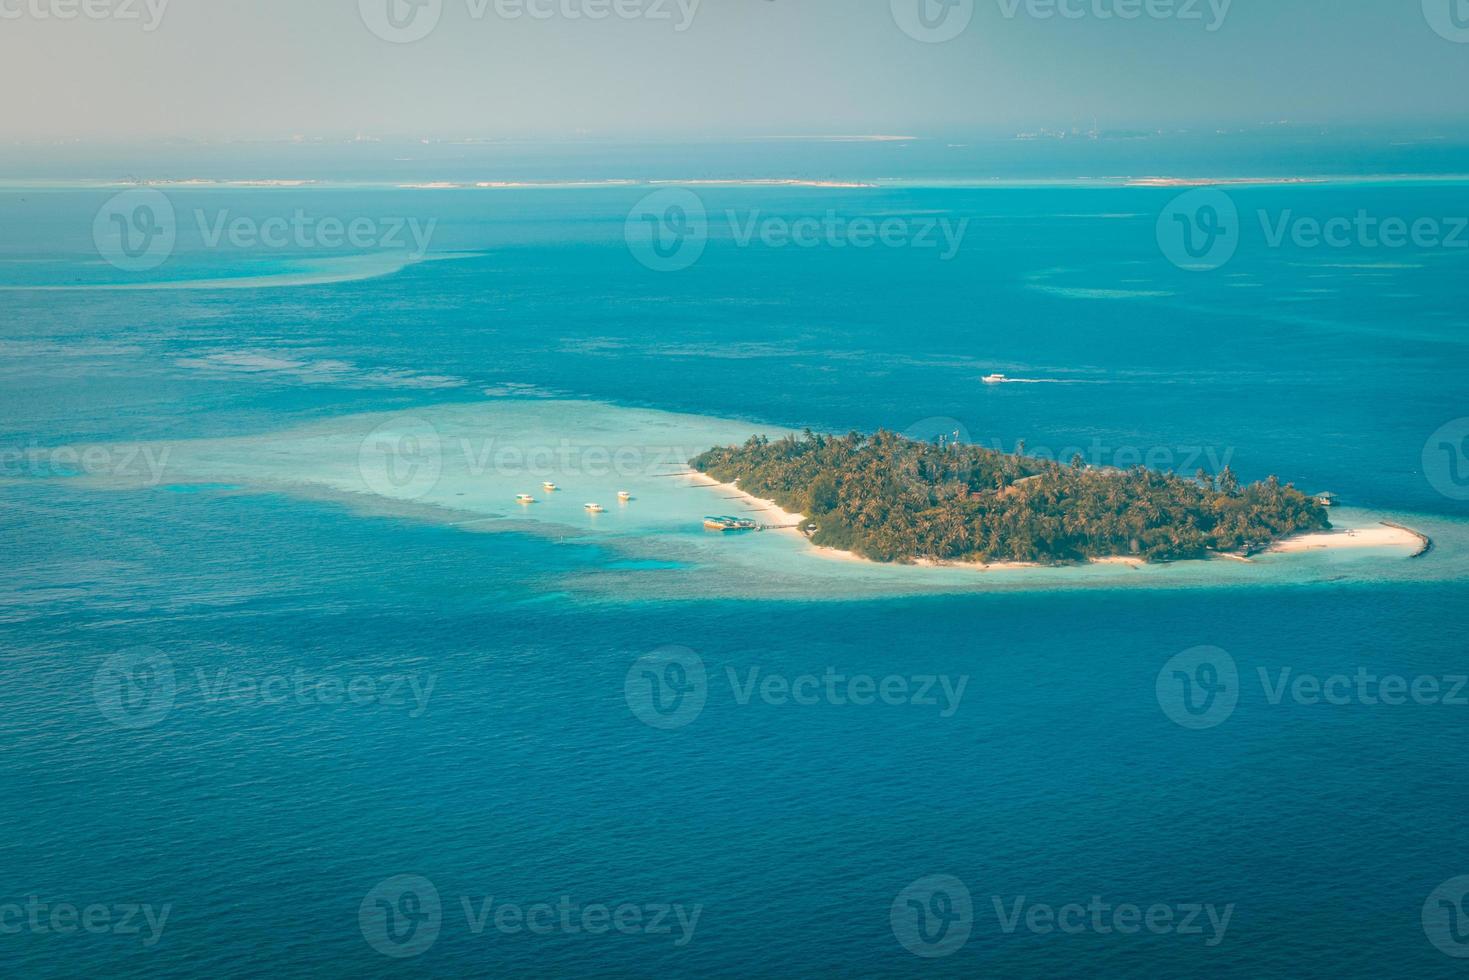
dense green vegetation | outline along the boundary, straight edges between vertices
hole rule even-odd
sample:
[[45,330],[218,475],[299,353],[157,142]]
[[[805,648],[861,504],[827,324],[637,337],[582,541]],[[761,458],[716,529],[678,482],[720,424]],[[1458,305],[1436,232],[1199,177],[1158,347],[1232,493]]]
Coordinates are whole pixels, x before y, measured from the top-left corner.
[[1215,478],[1201,472],[1191,479],[1138,467],[1128,470],[1086,467],[1078,457],[1069,466],[967,445],[942,446],[914,441],[889,432],[825,436],[808,432],[799,438],[752,438],[741,447],[715,448],[690,461],[694,468],[810,518],[819,527],[813,541],[886,562],[918,559],[1059,563],[1114,556],[1135,556],[1149,560],[1200,558],[1212,552],[1250,552],[1291,534],[1330,527],[1324,506],[1275,478],[1243,487],[1227,467]]

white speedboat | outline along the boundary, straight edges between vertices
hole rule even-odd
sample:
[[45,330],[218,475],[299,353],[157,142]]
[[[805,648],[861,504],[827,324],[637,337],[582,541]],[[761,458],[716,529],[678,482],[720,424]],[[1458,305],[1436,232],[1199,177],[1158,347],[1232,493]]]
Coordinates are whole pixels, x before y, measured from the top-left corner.
[[997,385],[1006,383],[1009,380],[1005,374],[997,373],[993,373],[986,376],[982,379],[985,384],[990,385]]
[[596,514],[605,512],[605,508],[596,503],[585,503],[585,509],[590,513]]
[[519,494],[516,499],[518,504],[525,505],[536,503],[535,498],[528,494]]

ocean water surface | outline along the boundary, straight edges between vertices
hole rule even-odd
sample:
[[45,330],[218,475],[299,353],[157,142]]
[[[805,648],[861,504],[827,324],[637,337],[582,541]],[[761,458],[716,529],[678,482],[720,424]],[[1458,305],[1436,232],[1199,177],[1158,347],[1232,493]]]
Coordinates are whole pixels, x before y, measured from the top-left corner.
[[[154,270],[118,269],[93,244],[94,217],[118,189],[62,183],[0,188],[0,700],[0,789],[12,804],[0,855],[0,905],[168,909],[159,929],[34,929],[0,936],[5,974],[29,977],[520,975],[1448,977],[1461,972],[1451,934],[1423,921],[1436,889],[1469,871],[1469,839],[1455,757],[1469,709],[1448,693],[1469,669],[1462,636],[1469,542],[1464,432],[1469,249],[1440,244],[1314,246],[1267,230],[1303,218],[1436,219],[1469,214],[1469,183],[1342,180],[1226,188],[1241,217],[1237,254],[1209,272],[1180,268],[1160,245],[1160,220],[1184,188],[1040,186],[698,187],[708,241],[687,267],[661,270],[628,245],[629,220],[653,185],[559,190],[163,187],[180,220],[173,253]],[[1168,566],[999,572],[854,566],[812,556],[788,534],[712,537],[695,525],[725,502],[672,476],[693,453],[752,434],[882,428],[1067,458],[1280,477],[1342,498],[1341,522],[1398,521],[1434,538],[1429,554],[1363,551]],[[210,244],[220,215],[260,222],[297,215],[434,228],[427,249]],[[1193,930],[1046,929],[1043,911],[1106,903],[1209,909]],[[1438,680],[1441,697],[1398,704],[1291,694],[1290,680],[1359,673]],[[639,925],[597,933],[495,915],[565,903],[637,910]],[[1231,710],[1193,712],[1172,694],[1176,668],[1197,682],[1200,647],[1234,690]],[[942,957],[903,917],[939,894],[969,902]],[[796,680],[903,677],[904,698],[790,697]],[[639,698],[648,677],[696,679],[687,708]],[[760,232],[807,219],[846,230],[808,247]],[[854,220],[901,220],[894,244],[853,245]],[[965,228],[953,254],[916,243],[917,228]]]

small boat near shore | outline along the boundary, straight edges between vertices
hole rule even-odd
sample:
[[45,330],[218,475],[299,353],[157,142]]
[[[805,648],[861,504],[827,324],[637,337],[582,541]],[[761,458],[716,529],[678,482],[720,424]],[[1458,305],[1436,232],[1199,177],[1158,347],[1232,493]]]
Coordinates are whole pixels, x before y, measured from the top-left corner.
[[703,525],[706,530],[721,532],[746,531],[759,530],[760,525],[755,520],[725,516],[709,516],[704,519]]
[[618,491],[618,499],[622,502],[627,502],[632,499],[632,495],[630,491]]
[[516,499],[518,504],[525,505],[532,504],[536,502],[535,498],[529,494],[519,494]]
[[542,486],[545,491],[554,493],[558,491],[559,487],[553,482],[543,482]]
[[601,505],[597,503],[588,503],[584,505],[585,510],[592,514],[603,513],[605,512],[605,508]]

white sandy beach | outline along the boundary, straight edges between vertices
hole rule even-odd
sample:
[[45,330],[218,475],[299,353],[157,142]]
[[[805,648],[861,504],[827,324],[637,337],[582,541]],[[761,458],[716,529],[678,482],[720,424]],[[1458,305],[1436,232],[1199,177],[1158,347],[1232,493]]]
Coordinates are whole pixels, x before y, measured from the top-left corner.
[[[1329,531],[1299,535],[1276,543],[1266,551],[1287,554],[1340,549],[1393,548],[1407,549],[1415,553],[1426,545],[1426,538],[1408,529],[1378,524],[1362,528],[1335,528]],[[687,475],[693,484],[720,491],[763,523],[779,528],[784,533],[806,539],[801,529],[809,520],[803,515],[786,511],[773,501],[756,497],[740,489],[733,483],[721,483],[706,474],[691,470]],[[1019,562],[942,562],[918,558],[913,564],[925,567],[937,567],[985,571],[1004,571],[1044,567],[1033,563]],[[810,553],[832,560],[870,564],[878,564],[853,552],[810,544]],[[1091,564],[1142,568],[1148,563],[1141,559],[1124,556],[1091,559]],[[1249,563],[1249,558],[1232,554],[1219,554],[1219,558]]]
[[1334,549],[1373,548],[1405,548],[1417,550],[1425,544],[1422,537],[1412,531],[1382,524],[1368,527],[1353,529],[1344,528],[1296,536],[1277,543],[1268,550],[1272,552],[1287,553]]
[[720,491],[721,495],[737,498],[729,502],[742,505],[742,510],[751,512],[755,518],[774,527],[779,527],[779,532],[799,538],[807,542],[809,553],[828,560],[867,564],[879,564],[849,551],[811,544],[802,531],[808,520],[804,515],[786,511],[773,501],[756,497],[739,489],[735,483],[720,483],[710,476],[691,470],[688,475],[693,484]]
[[1127,179],[1125,187],[1182,188],[1224,186],[1270,186],[1326,183],[1326,178],[1314,177],[1252,178],[1248,177],[1216,178],[1147,177]]
[[764,523],[800,537],[804,537],[798,528],[807,522],[803,515],[787,511],[779,507],[775,502],[756,497],[739,489],[735,483],[721,483],[708,475],[692,470],[687,475],[694,485],[702,486],[721,491],[723,495],[738,498],[727,502],[742,506],[725,509],[735,516],[741,516],[734,511],[750,511],[752,517]]

